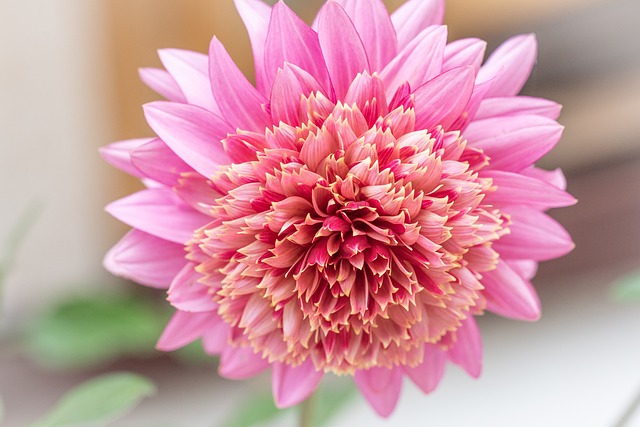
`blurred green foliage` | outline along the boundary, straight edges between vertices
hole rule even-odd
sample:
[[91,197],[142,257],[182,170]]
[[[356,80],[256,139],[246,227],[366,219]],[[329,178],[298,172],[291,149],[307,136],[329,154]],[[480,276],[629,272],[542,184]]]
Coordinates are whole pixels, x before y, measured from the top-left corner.
[[620,279],[614,283],[614,294],[615,298],[619,300],[632,301],[640,301],[640,271],[636,271]]

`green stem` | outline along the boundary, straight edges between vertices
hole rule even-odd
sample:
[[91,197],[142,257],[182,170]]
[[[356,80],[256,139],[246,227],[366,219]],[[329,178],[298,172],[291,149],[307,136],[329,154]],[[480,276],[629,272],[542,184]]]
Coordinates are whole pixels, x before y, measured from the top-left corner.
[[313,393],[301,404],[301,408],[299,422],[299,427],[314,427],[314,416],[316,405],[316,394],[318,393]]

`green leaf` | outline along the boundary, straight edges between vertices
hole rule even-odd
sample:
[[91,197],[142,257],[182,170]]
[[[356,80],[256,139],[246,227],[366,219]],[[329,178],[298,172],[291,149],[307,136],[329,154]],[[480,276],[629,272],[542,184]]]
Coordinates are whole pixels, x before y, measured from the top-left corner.
[[50,413],[36,423],[31,427],[75,427],[99,424],[103,425],[130,410],[143,398],[155,394],[155,385],[145,378],[131,373],[112,373],[98,377],[80,385],[63,396]]
[[640,271],[637,271],[620,279],[614,283],[614,294],[615,298],[619,300],[636,301],[640,301]]

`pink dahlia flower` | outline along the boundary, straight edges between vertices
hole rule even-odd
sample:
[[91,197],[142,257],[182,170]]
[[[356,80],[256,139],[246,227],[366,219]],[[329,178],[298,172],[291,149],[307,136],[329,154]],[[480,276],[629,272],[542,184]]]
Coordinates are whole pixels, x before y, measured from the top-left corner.
[[148,188],[107,206],[108,212],[134,228],[108,254],[104,263],[111,272],[149,286],[168,289],[168,301],[177,309],[157,345],[168,352],[200,338],[207,353],[220,356],[219,374],[240,380],[271,368],[274,398],[279,407],[294,405],[309,396],[325,374],[350,375],[375,410],[384,417],[394,410],[405,375],[427,393],[436,388],[447,360],[462,366],[473,378],[481,374],[482,344],[475,318],[486,310],[514,319],[536,320],[541,306],[530,281],[539,261],[564,255],[574,247],[569,234],[543,211],[576,202],[565,192],[562,172],[537,170],[533,165],[559,141],[563,128],[556,122],[561,106],[543,99],[517,96],[531,71],[537,54],[534,35],[517,36],[505,42],[483,63],[486,42],[473,38],[447,43],[442,0],[410,0],[390,17],[381,0],[338,0],[326,2],[312,27],[307,25],[281,1],[272,8],[258,0],[235,0],[249,33],[255,60],[256,86],[247,81],[218,39],[213,38],[208,55],[176,49],[159,51],[165,69],[141,69],[142,80],[169,100],[145,105],[145,118],[158,137],[118,142],[101,151],[108,162],[144,180]]

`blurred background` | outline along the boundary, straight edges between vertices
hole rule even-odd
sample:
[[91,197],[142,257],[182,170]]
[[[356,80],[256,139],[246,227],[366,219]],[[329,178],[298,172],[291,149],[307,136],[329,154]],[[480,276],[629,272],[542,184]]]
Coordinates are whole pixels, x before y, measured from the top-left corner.
[[[248,37],[231,0],[0,0],[0,249],[0,281],[4,282],[0,331],[0,397],[4,400],[6,426],[27,426],[50,408],[65,390],[98,373],[126,369],[146,375],[159,387],[157,393],[113,426],[224,426],[237,409],[247,410],[250,390],[268,393],[268,377],[237,384],[217,378],[214,362],[203,360],[196,348],[174,356],[161,355],[151,348],[166,318],[161,291],[149,291],[115,279],[101,268],[103,254],[125,233],[127,228],[103,212],[104,205],[135,190],[140,184],[101,161],[97,148],[113,141],[153,135],[143,119],[141,105],[159,98],[137,79],[138,67],[161,66],[155,51],[166,46],[206,52],[211,36],[216,34],[247,76],[253,70]],[[578,248],[565,258],[543,264],[535,282],[542,298],[543,319],[534,325],[486,316],[481,323],[485,344],[484,376],[474,381],[451,365],[440,388],[428,398],[406,382],[398,408],[389,420],[378,419],[355,392],[329,425],[410,426],[456,426],[471,422],[477,426],[640,426],[640,413],[633,415],[640,386],[640,301],[621,301],[615,294],[615,283],[640,267],[640,62],[640,3],[636,0],[521,0],[452,0],[447,3],[448,38],[479,37],[489,41],[489,51],[512,34],[536,32],[539,42],[539,61],[524,93],[558,101],[565,106],[560,121],[566,128],[564,139],[540,166],[564,168],[571,192],[580,204],[553,214],[572,234]],[[288,4],[310,23],[322,1],[288,0]],[[292,412],[262,425],[294,425]],[[403,1],[386,0],[390,12]]]

